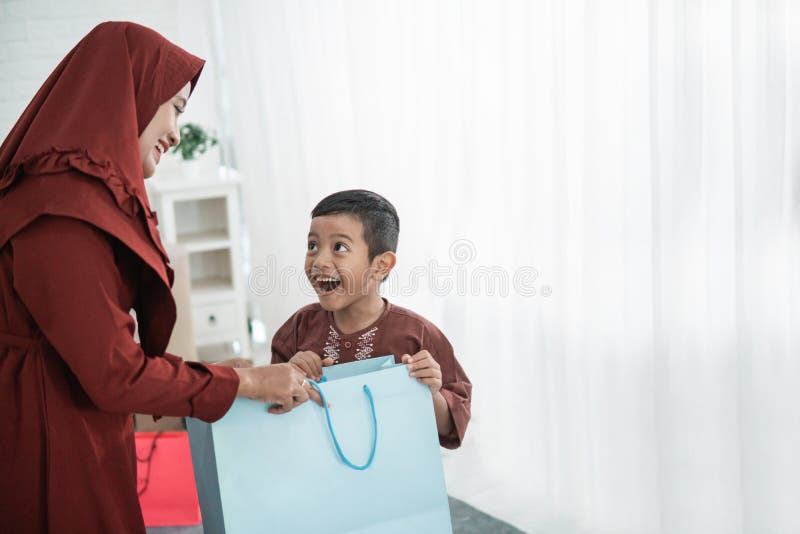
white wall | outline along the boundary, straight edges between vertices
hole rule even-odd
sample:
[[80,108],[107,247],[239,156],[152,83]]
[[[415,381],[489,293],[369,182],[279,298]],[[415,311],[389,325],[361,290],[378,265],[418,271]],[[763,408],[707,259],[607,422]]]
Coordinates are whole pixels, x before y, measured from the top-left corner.
[[[55,0],[0,1],[0,139],[4,139],[40,86],[58,63],[76,43],[98,23],[110,20],[127,20],[148,26],[194,54],[209,59],[211,54],[210,31],[207,31],[210,2],[189,2],[185,0],[126,0],[111,2],[88,0],[59,1]],[[215,126],[217,116],[213,64],[207,64],[201,81],[193,97],[186,120]]]
[[[800,532],[796,503],[800,500],[798,309],[800,132],[800,3],[795,0],[704,0],[700,2],[469,0],[410,2],[399,0],[238,0],[223,14],[237,160],[247,180],[245,199],[254,268],[272,258],[300,279],[309,208],[325,194],[347,187],[367,187],[383,193],[397,205],[402,221],[399,273],[408,281],[412,266],[456,264],[451,245],[464,237],[475,245],[475,259],[464,268],[534,266],[553,293],[496,298],[487,291],[440,296],[425,287],[397,302],[419,311],[443,327],[475,385],[472,422],[464,448],[444,458],[450,493],[530,531],[656,534]],[[6,132],[45,77],[78,38],[103,19],[129,19],[149,25],[196,54],[212,59],[208,28],[213,1],[68,2],[0,2],[0,134]],[[289,295],[276,290],[260,299],[269,335],[300,304],[311,300],[293,285]],[[208,69],[186,120],[214,121],[216,90]]]

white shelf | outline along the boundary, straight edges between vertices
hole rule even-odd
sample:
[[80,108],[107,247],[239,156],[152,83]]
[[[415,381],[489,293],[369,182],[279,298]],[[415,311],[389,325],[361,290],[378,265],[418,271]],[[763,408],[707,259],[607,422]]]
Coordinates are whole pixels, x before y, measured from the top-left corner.
[[[217,176],[212,172],[203,177],[188,179],[178,178],[147,184],[159,214],[161,237],[167,242],[176,243],[189,253],[191,310],[179,310],[179,313],[192,313],[195,339],[198,350],[209,344],[241,348],[240,356],[249,357],[249,339],[246,308],[246,283],[242,269],[242,258],[239,213],[239,176],[234,172],[223,173]],[[217,349],[212,348],[212,353],[218,354]]]
[[200,361],[210,363],[218,362],[236,357],[237,355],[233,348],[231,343],[221,342],[223,343],[210,343],[198,348],[198,357]]
[[186,248],[189,253],[210,251],[231,248],[232,242],[225,229],[218,230],[180,234],[176,237],[179,244]]
[[239,184],[242,180],[239,174],[234,170],[230,169],[220,168],[217,176],[212,172],[210,176],[187,177],[178,173],[172,176],[164,176],[160,173],[155,179],[148,180],[146,183],[148,191],[156,193],[178,193],[183,194],[189,191],[206,188],[215,187],[222,185]]
[[215,303],[234,300],[237,296],[234,290],[225,290],[221,289],[217,291],[211,290],[199,292],[193,292],[191,296],[193,305],[204,305],[210,303]]
[[234,290],[233,282],[230,278],[224,277],[211,277],[197,280],[192,280],[191,285],[191,293],[201,298],[206,297],[210,294],[226,293],[232,293]]

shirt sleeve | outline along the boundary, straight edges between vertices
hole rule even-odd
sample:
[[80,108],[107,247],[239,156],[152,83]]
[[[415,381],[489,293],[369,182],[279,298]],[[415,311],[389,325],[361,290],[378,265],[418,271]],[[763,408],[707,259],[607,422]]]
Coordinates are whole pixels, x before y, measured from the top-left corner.
[[441,367],[442,375],[442,386],[441,393],[446,401],[454,423],[453,430],[447,435],[439,435],[440,446],[450,449],[457,449],[462,443],[471,415],[471,401],[472,385],[463,369],[455,357],[453,349],[450,343],[441,331],[432,324],[427,324],[424,330],[423,343],[422,348],[429,351]]
[[65,362],[96,407],[104,411],[122,413],[145,413],[175,416],[190,416],[211,422],[221,418],[233,403],[238,387],[238,374],[231,368],[184,361],[173,355],[147,357],[133,338],[136,324],[121,300],[128,281],[124,280],[117,265],[113,244],[123,246],[92,225],[71,218],[46,216],[36,220],[12,239],[14,287],[46,339]]
[[296,313],[286,321],[278,330],[273,337],[271,347],[272,356],[271,363],[287,363],[296,353],[295,333],[296,325]]

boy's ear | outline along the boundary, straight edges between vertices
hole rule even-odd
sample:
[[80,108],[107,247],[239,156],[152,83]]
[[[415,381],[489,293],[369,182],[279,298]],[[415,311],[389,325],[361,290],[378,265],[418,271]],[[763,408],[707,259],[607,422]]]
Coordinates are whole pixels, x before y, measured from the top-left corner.
[[396,263],[396,256],[392,251],[387,251],[375,257],[373,261],[373,266],[376,277],[379,281],[383,281],[389,274]]

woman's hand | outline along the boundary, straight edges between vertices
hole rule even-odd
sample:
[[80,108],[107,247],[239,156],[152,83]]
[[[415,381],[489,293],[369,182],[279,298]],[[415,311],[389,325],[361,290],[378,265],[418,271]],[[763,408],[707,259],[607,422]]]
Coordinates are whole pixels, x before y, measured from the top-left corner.
[[214,363],[216,365],[226,366],[236,368],[249,368],[253,366],[252,360],[238,357]]
[[267,410],[271,413],[287,413],[310,398],[321,405],[321,398],[316,390],[307,382],[304,374],[293,365],[288,363],[283,363],[257,367],[241,368],[234,368],[240,379],[239,389],[236,395],[272,405]]

